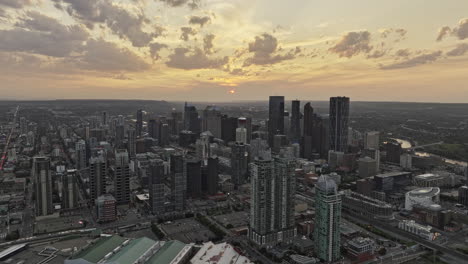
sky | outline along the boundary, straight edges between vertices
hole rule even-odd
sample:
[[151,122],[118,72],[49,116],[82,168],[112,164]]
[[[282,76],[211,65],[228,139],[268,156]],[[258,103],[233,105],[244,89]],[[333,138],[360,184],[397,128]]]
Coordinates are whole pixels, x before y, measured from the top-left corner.
[[104,0],[0,0],[0,99],[147,99],[177,101],[218,101],[265,100],[271,95],[283,95],[289,99],[312,100],[326,100],[332,96],[348,96],[355,101],[399,101],[468,103],[468,1],[464,0],[380,0]]

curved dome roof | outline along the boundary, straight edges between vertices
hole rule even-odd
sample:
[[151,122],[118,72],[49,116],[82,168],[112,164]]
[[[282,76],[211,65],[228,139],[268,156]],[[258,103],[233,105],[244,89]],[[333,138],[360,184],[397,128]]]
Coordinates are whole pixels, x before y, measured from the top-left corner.
[[440,188],[436,187],[429,187],[427,188],[419,188],[411,191],[408,193],[412,196],[432,196],[440,194]]

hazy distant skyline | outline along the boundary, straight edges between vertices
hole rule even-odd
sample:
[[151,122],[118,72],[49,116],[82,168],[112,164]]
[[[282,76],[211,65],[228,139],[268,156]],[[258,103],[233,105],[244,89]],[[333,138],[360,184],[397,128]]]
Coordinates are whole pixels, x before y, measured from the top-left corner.
[[270,95],[284,95],[289,99],[326,100],[332,96],[347,96],[356,101],[468,102],[468,0],[406,0],[379,1],[371,0],[293,0],[67,0],[0,0],[0,99],[147,99],[177,101],[214,101],[265,100]]

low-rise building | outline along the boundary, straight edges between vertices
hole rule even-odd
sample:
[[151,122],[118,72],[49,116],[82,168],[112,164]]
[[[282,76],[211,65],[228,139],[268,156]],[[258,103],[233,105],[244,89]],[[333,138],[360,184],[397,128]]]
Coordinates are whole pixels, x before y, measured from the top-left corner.
[[97,216],[99,222],[108,222],[115,221],[117,218],[116,200],[113,196],[109,194],[105,194],[105,195],[100,196],[95,200]]
[[372,259],[374,256],[374,252],[376,248],[376,244],[373,240],[369,238],[358,237],[349,241],[346,247],[348,254],[351,259],[355,261],[360,262],[366,261]]
[[370,218],[388,220],[393,219],[393,212],[392,205],[382,201],[348,190],[342,192],[343,209],[355,214],[362,215]]
[[424,174],[415,176],[413,179],[413,183],[415,186],[422,187],[444,187],[448,186],[450,187],[454,186],[456,181],[455,179],[455,175],[453,174],[446,174],[448,173],[440,174],[436,174],[430,173],[428,174]]
[[398,227],[403,230],[416,235],[424,239],[431,241],[435,240],[439,235],[438,233],[432,232],[432,227],[430,226],[425,226],[417,223],[413,220],[403,220],[399,222]]
[[145,237],[134,239],[129,239],[118,236],[109,236],[105,237],[100,237],[87,246],[75,253],[66,260],[64,264],[127,264],[131,263],[150,264],[178,264],[187,263],[191,255],[193,245],[184,243],[177,241],[155,241]]

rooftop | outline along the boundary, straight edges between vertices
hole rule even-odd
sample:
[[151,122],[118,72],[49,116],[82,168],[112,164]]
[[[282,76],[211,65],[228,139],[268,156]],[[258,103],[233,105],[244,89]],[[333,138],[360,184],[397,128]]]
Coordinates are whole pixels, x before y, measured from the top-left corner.
[[192,259],[191,262],[193,264],[230,263],[228,264],[250,264],[252,263],[248,258],[243,256],[236,252],[236,250],[230,244],[224,243],[219,244],[215,244],[211,242],[206,242],[203,246]]
[[103,259],[107,254],[111,252],[116,248],[124,243],[128,239],[118,236],[112,236],[108,237],[102,237],[93,243],[89,245],[79,252],[71,257],[71,259],[83,259],[87,261],[92,263],[96,263]]
[[146,263],[147,264],[168,264],[172,262],[184,249],[189,249],[192,247],[188,245],[176,240],[172,241],[166,242],[158,251],[158,252],[149,259]]
[[142,256],[150,249],[156,244],[156,241],[145,237],[133,240],[127,245],[124,246],[108,259],[107,262],[118,264],[122,264],[133,263]]

